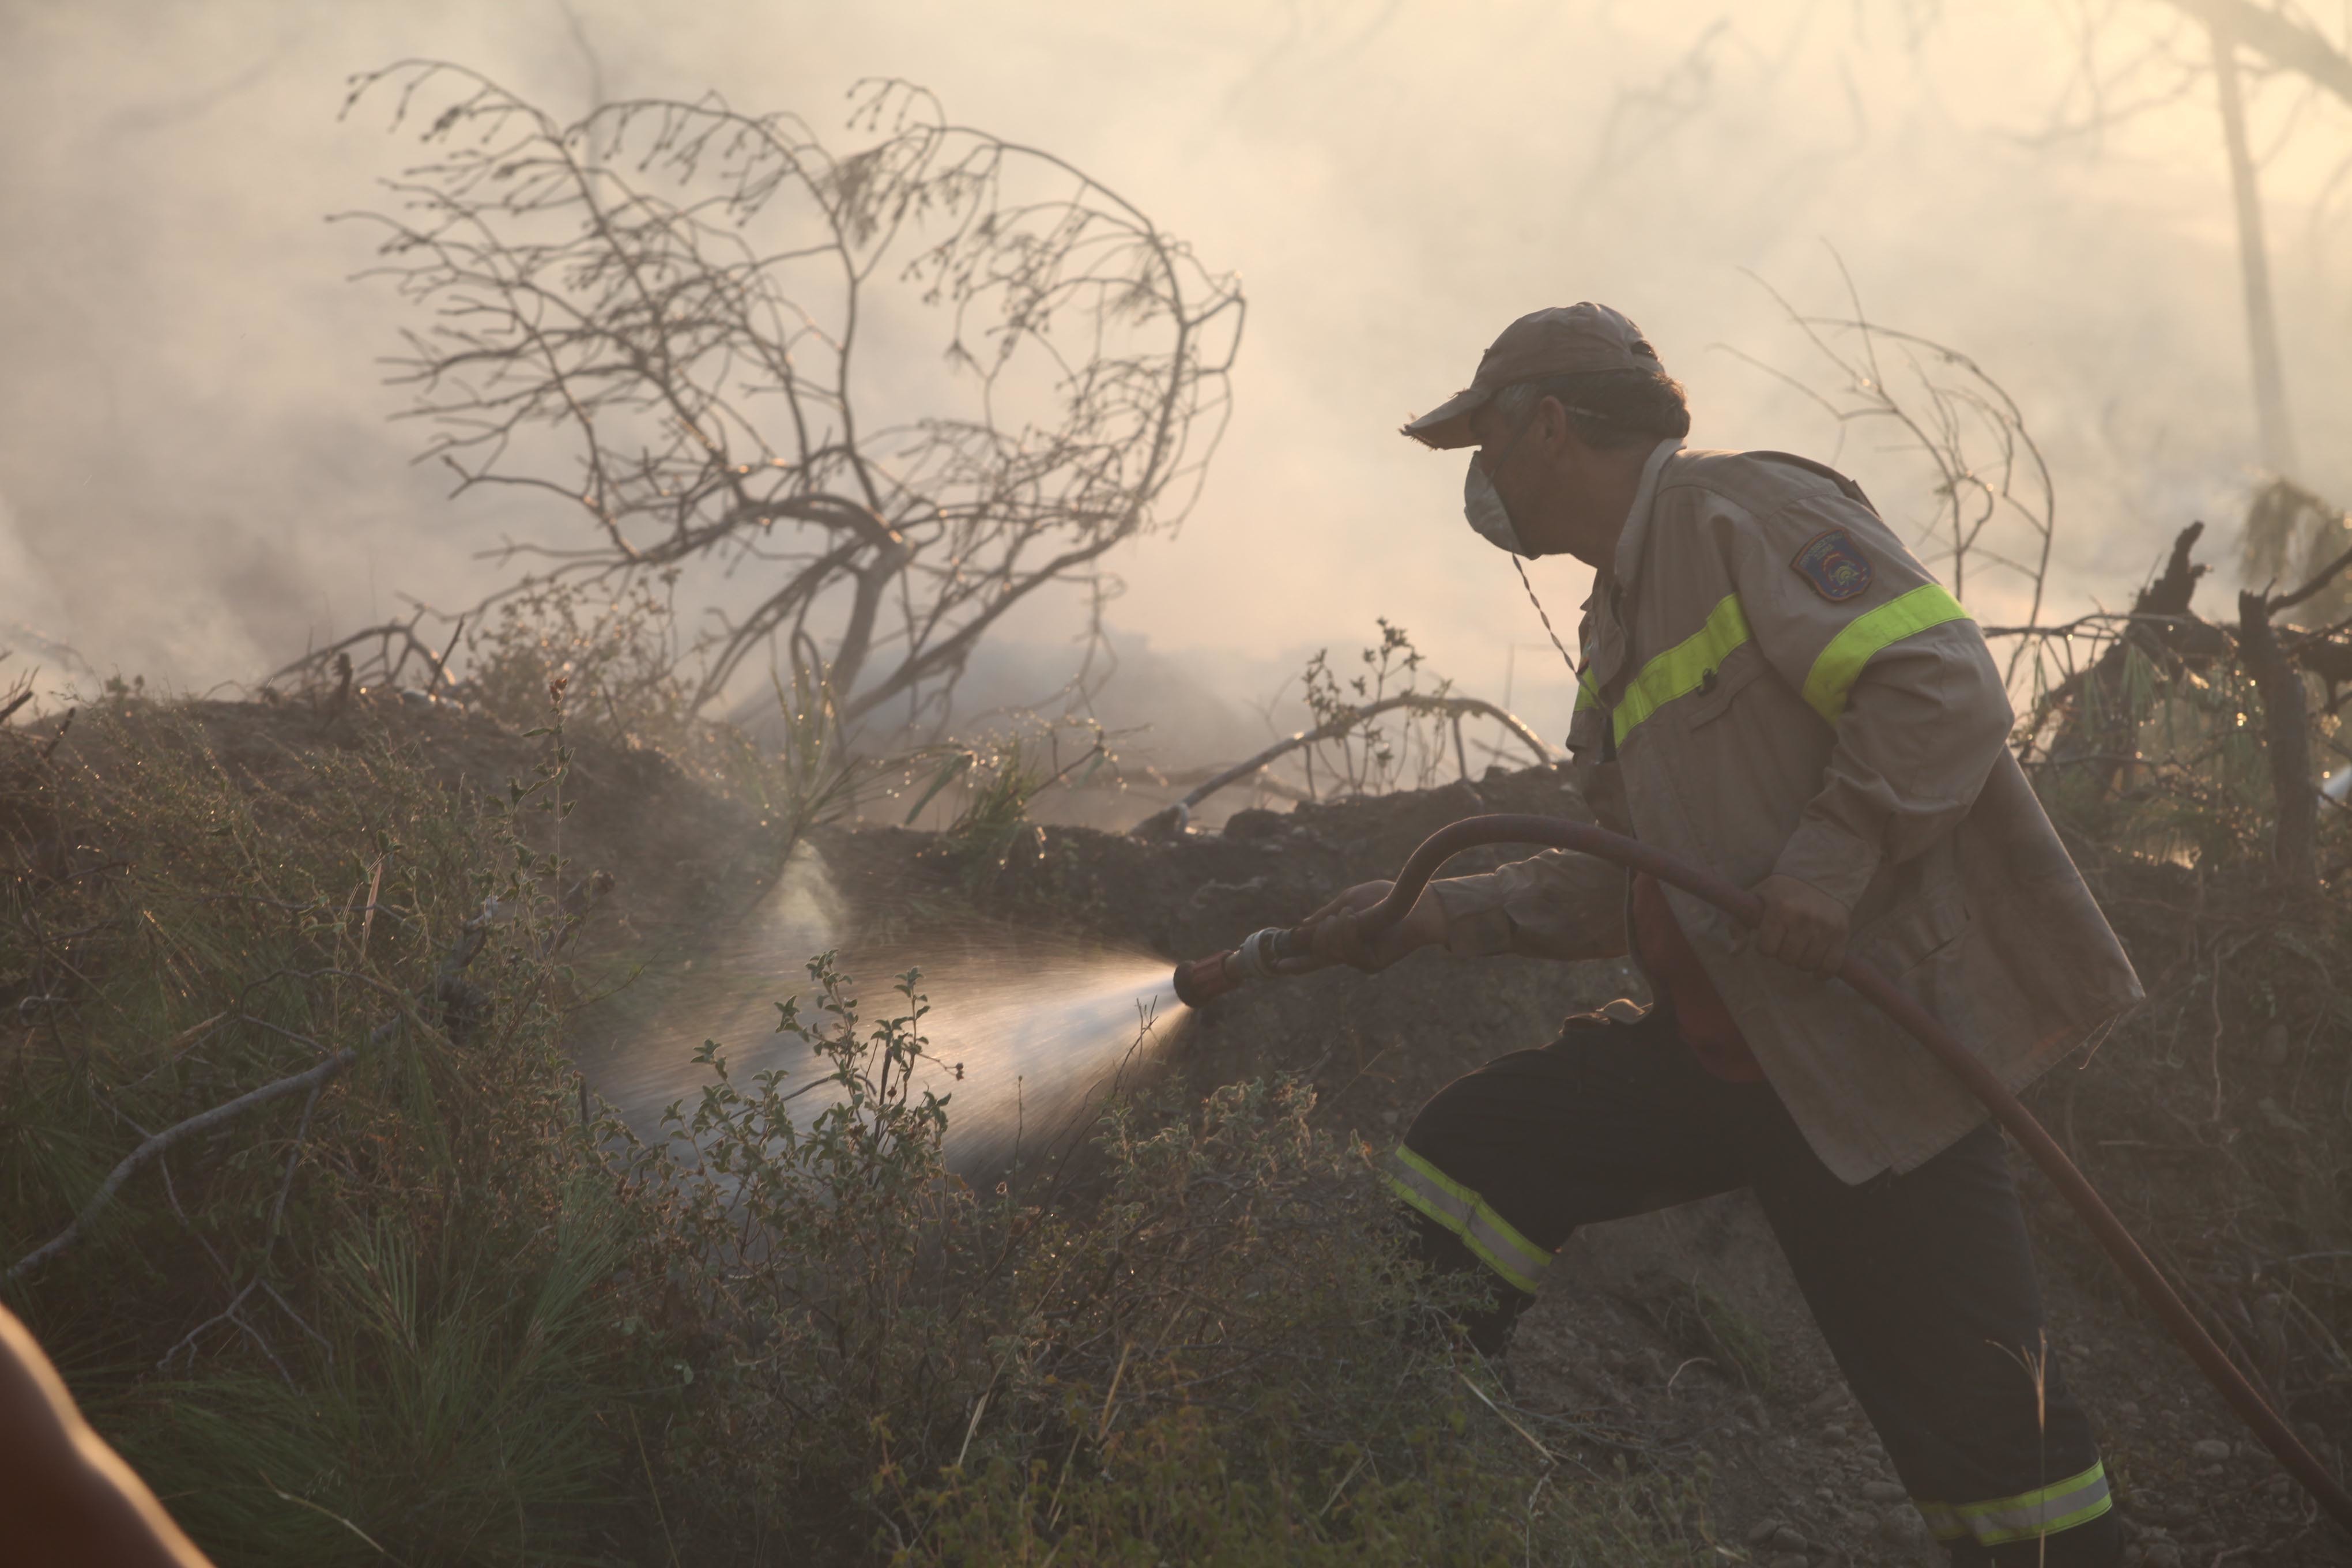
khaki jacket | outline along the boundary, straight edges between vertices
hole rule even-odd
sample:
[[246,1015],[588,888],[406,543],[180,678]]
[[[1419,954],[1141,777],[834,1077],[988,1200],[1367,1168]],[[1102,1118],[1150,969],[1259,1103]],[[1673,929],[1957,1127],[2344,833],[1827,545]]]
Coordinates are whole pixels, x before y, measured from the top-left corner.
[[[2134,971],[2005,743],[2014,717],[1979,628],[1893,534],[1850,482],[1799,458],[1681,449],[1666,441],[1652,454],[1616,554],[1583,607],[1581,695],[1569,742],[1601,822],[1749,887],[1774,872],[1804,879],[1850,907],[1851,949],[1895,978],[2014,1088],[2028,1083],[2143,994]],[[1727,917],[1671,889],[1667,900],[1769,1079],[1823,1163],[1848,1183],[1917,1165],[1973,1127],[1986,1112],[1927,1052],[1842,982],[1818,982],[1740,943]],[[1436,883],[1454,952],[1575,958],[1623,952],[1624,873],[1592,858],[1555,850],[1487,874]]]

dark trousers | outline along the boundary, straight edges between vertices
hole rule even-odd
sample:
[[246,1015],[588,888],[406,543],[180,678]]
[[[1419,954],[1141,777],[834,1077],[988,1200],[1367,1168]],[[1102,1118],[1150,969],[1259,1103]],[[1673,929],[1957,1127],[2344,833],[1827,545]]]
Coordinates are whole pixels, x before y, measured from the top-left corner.
[[1391,1184],[1419,1212],[1438,1258],[1482,1265],[1501,1279],[1496,1327],[1528,1301],[1551,1256],[1576,1228],[1746,1186],[1756,1194],[1837,1363],[1921,1511],[1960,1563],[2112,1564],[2122,1545],[2095,1442],[2049,1348],[2030,1247],[1999,1131],[1986,1124],[1912,1172],[1848,1186],[1819,1163],[1769,1083],[1727,1083],[1704,1071],[1660,1009],[1632,1022],[1573,1018],[1554,1045],[1505,1055],[1439,1092],[1416,1116],[1391,1170]]

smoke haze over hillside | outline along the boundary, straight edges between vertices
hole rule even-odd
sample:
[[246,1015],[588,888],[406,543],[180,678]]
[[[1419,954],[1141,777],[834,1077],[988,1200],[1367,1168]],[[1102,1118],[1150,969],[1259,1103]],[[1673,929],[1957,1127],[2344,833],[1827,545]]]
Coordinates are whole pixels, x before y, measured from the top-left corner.
[[[1819,382],[1819,368],[1751,272],[1807,309],[1843,310],[1840,257],[1873,317],[1968,353],[2016,397],[2054,468],[2060,505],[2051,608],[2121,599],[2183,521],[2202,515],[2230,542],[2256,453],[2228,180],[2209,89],[2095,135],[2046,138],[2079,64],[2058,8],[2022,0],[1929,12],[1916,4],[1239,4],[1107,8],[1069,4],[661,6],[637,0],[375,5],[15,0],[0,8],[0,201],[13,218],[0,263],[0,616],[68,642],[94,664],[190,688],[255,679],[295,652],[420,600],[455,607],[487,585],[474,551],[556,521],[515,496],[450,500],[376,366],[412,312],[384,289],[346,280],[369,261],[368,236],[321,217],[380,202],[373,182],[415,156],[414,128],[387,137],[383,101],[336,120],[348,76],[411,55],[461,60],[568,118],[599,99],[720,93],[741,109],[793,109],[839,146],[845,89],[877,74],[924,83],[955,121],[1056,153],[1126,195],[1249,292],[1233,424],[1189,525],[1118,553],[1113,625],[1166,655],[1215,648],[1227,670],[1367,641],[1385,614],[1467,689],[1498,696],[1511,658],[1518,703],[1553,721],[1565,684],[1507,563],[1461,525],[1461,455],[1421,452],[1394,429],[1463,384],[1494,331],[1527,309],[1592,298],[1633,316],[1692,392],[1695,445],[1792,448],[1846,466],[1904,529],[1933,514],[1928,471],[1873,429],[1839,430],[1812,405],[1728,349]],[[2352,146],[2347,105],[2320,101],[2290,126],[2293,84],[2274,83],[2256,101],[2272,252],[2304,480],[2340,501],[2352,493],[2352,191],[2329,183]],[[1532,568],[1556,621],[1571,615],[1587,574],[1565,559]],[[1007,634],[1042,643],[1067,635],[1074,605],[1024,611]],[[1968,598],[1988,621],[2022,611],[2014,585],[1990,576]]]

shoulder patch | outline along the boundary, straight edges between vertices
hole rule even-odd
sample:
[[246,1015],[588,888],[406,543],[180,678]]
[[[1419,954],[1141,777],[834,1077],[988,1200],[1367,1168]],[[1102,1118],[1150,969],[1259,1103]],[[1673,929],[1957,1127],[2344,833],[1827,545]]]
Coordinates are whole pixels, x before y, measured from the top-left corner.
[[1845,601],[1864,593],[1873,582],[1874,568],[1843,528],[1833,528],[1819,533],[1806,542],[1790,561],[1790,568],[1824,599],[1833,603]]

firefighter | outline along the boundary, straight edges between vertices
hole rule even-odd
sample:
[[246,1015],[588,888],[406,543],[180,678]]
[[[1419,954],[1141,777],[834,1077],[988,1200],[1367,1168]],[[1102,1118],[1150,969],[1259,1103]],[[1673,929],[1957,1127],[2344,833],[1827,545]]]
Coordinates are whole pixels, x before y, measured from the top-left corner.
[[1892,975],[2015,1089],[2033,1080],[2142,994],[2132,968],[2006,745],[2013,712],[1979,628],[1840,473],[1786,453],[1685,450],[1689,417],[1682,389],[1624,315],[1583,302],[1521,317],[1487,349],[1468,388],[1403,429],[1430,448],[1469,449],[1465,516],[1482,539],[1519,557],[1570,554],[1596,572],[1580,632],[1571,767],[1600,821],[1753,889],[1765,912],[1750,932],[1692,896],[1574,852],[1550,851],[1486,874],[1434,881],[1402,922],[1374,937],[1357,925],[1390,883],[1349,889],[1310,921],[1317,952],[1374,971],[1423,946],[1565,960],[1633,954],[1655,1000],[1570,1019],[1553,1044],[1503,1056],[1440,1091],[1414,1118],[1388,1172],[1433,1262],[1488,1275],[1497,1300],[1467,1328],[1493,1353],[1575,1228],[1745,1186],[1754,1191],[1842,1370],[1921,1512],[1957,1563],[2113,1564],[2122,1543],[2099,1452],[2045,1334],[2038,1283],[2001,1135],[1979,1103],[1894,1024],[1832,975],[1850,948]]

